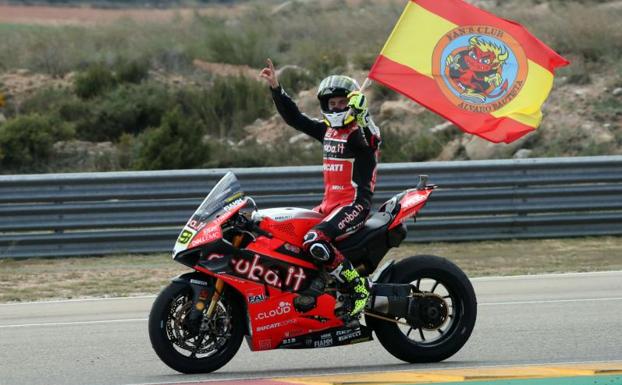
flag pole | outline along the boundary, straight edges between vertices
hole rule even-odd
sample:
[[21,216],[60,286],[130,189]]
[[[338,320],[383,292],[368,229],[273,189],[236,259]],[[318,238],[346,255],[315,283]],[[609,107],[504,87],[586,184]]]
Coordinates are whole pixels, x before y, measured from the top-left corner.
[[[370,86],[372,82],[370,78],[368,77],[367,76],[365,80],[360,88],[360,92],[363,93],[365,89],[369,87]],[[351,116],[353,110],[351,107],[348,111],[344,120]]]
[[367,87],[371,85],[372,82],[370,78],[368,77],[367,76],[361,87],[360,92],[364,92]]

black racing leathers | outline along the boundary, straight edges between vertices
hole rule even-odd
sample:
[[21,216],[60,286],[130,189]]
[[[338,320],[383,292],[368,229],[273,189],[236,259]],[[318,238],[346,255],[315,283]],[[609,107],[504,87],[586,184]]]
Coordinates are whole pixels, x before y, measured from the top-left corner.
[[315,228],[321,230],[332,239],[344,237],[360,228],[364,223],[371,207],[371,202],[375,185],[379,143],[380,139],[379,131],[371,119],[366,127],[360,127],[354,122],[342,128],[335,129],[330,127],[323,121],[312,119],[301,113],[296,105],[280,86],[272,91],[273,99],[278,111],[288,125],[314,138],[323,144],[323,171],[325,188],[323,201],[315,210],[326,216],[324,221]]

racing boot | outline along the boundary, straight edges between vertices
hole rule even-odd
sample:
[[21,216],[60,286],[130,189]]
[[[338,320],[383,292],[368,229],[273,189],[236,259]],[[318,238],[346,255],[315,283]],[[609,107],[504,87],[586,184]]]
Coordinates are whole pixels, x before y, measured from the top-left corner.
[[361,277],[350,261],[344,258],[342,262],[333,270],[329,273],[345,286],[350,296],[350,300],[348,304],[342,308],[336,309],[336,314],[341,315],[344,321],[357,320],[364,309],[367,303],[369,296],[369,285],[367,279]]

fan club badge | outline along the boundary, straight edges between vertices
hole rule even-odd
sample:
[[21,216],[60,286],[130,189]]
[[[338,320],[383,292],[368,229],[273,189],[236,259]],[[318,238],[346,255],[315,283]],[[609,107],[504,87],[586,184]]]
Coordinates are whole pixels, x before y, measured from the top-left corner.
[[527,76],[528,66],[527,58],[522,48],[514,38],[504,31],[490,26],[475,25],[458,27],[445,34],[435,47],[433,58],[433,73],[437,84],[448,99],[456,106],[467,111],[481,113],[491,113],[500,109],[513,100],[523,87]]

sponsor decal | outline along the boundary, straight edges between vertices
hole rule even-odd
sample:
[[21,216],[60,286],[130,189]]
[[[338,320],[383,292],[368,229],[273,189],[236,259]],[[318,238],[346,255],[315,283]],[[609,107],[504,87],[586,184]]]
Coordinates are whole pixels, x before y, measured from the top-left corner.
[[331,338],[325,338],[327,339],[323,339],[316,341],[313,342],[313,347],[316,348],[324,347],[328,347],[333,345],[333,339]]
[[225,257],[221,254],[211,254],[207,257],[207,261],[219,260]]
[[271,218],[276,221],[281,221],[288,220],[293,218],[293,215],[278,215]]
[[248,296],[248,301],[250,304],[254,304],[262,302],[265,300],[265,296],[262,294],[258,295],[252,295]]
[[205,227],[206,225],[206,223],[197,221],[197,220],[192,219],[188,222],[187,226],[192,229],[198,231],[199,231]]
[[357,330],[350,333],[343,335],[338,336],[338,341],[341,342],[363,336],[361,330]]
[[333,185],[332,187],[331,185],[331,190],[339,191],[347,189],[346,188],[345,186],[337,185]]
[[280,288],[284,286],[288,288],[292,288],[295,292],[301,287],[306,278],[307,278],[303,268],[295,266],[289,266],[284,283],[283,282],[278,271],[279,270],[269,268],[263,265],[260,260],[262,258],[257,254],[255,254],[252,261],[242,258],[236,259],[232,259],[233,268],[234,272],[248,279],[259,282],[265,282],[272,286]]
[[351,333],[357,329],[344,329],[342,330],[337,330],[335,333],[336,336],[342,336]]
[[360,215],[364,208],[361,204],[357,204],[350,213],[347,213],[345,217],[338,224],[338,228],[341,230],[345,229],[350,223],[359,218]]
[[203,286],[208,286],[208,283],[205,281],[198,280],[194,279],[191,279],[190,282],[191,284],[195,284]]
[[272,340],[270,339],[262,339],[261,341],[260,339],[258,344],[260,349],[271,349],[272,345]]
[[280,302],[278,307],[269,311],[261,312],[257,314],[256,320],[261,320],[268,319],[283,315],[291,312],[292,308],[290,304],[286,302]]
[[239,198],[224,206],[223,209],[225,211],[229,211],[234,208],[245,201],[244,200],[243,198]]
[[323,171],[334,172],[342,172],[343,170],[343,164],[325,164],[327,163],[323,164]]
[[343,143],[332,144],[330,143],[324,143],[324,144],[323,148],[325,153],[332,154],[343,154],[345,151],[345,144]]
[[272,323],[270,324],[257,327],[256,330],[258,332],[269,330],[276,328],[285,326],[296,322],[296,320],[294,319],[290,319],[284,321]]
[[406,196],[401,203],[401,206],[402,210],[410,209],[411,208],[421,203],[427,199],[427,196],[423,195],[416,194],[412,194],[414,195]]
[[221,224],[213,223],[211,225],[205,228],[195,237],[190,245],[190,248],[194,247],[198,245],[209,243],[219,239],[222,237],[222,233],[220,225]]

